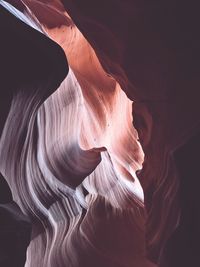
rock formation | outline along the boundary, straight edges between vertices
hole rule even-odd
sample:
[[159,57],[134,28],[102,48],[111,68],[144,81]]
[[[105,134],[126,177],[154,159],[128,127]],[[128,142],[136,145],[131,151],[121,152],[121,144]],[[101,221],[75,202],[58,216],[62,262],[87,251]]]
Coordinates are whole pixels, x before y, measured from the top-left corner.
[[[13,199],[8,191],[8,199],[1,208],[13,214],[15,209],[10,206],[17,207],[17,212],[29,226],[24,244],[24,252],[27,248],[25,267],[59,267],[149,267],[198,266],[198,253],[195,243],[198,239],[199,228],[197,223],[199,219],[197,189],[199,184],[196,178],[198,174],[199,120],[199,82],[200,39],[198,33],[198,8],[178,1],[149,2],[141,1],[113,1],[29,0],[17,1],[1,1],[1,20],[0,29],[3,35],[1,46],[1,110],[0,171],[10,188]],[[2,212],[3,219],[7,216]]]

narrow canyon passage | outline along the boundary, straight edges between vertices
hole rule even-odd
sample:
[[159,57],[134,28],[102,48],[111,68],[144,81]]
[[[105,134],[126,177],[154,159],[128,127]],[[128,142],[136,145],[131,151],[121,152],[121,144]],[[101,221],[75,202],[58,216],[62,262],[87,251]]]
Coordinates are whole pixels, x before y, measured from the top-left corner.
[[[180,263],[181,254],[175,248],[177,259],[170,248],[179,243],[184,233],[183,227],[187,225],[184,220],[188,211],[184,209],[185,197],[188,193],[184,190],[185,186],[189,189],[188,183],[184,183],[190,173],[192,158],[196,155],[195,146],[191,152],[187,144],[199,131],[198,76],[198,38],[195,34],[196,21],[191,21],[191,32],[186,34],[181,31],[185,26],[182,13],[171,2],[160,4],[149,4],[126,1],[95,2],[88,0],[83,4],[79,1],[39,0],[10,1],[1,1],[1,30],[3,38],[2,47],[2,92],[1,109],[0,170],[9,197],[0,207],[3,217],[13,218],[13,211],[19,219],[12,223],[23,222],[20,226],[26,225],[22,263],[18,266],[35,267],[62,267],[66,266],[79,267],[147,267],[152,266],[171,267],[190,262],[196,262],[195,247],[191,255]],[[190,48],[190,44],[196,56],[195,63]],[[8,255],[3,260],[8,266]],[[9,185],[13,200],[10,201]],[[180,245],[180,251],[188,248]],[[189,168],[182,171],[182,165]],[[175,23],[177,15],[180,23]]]

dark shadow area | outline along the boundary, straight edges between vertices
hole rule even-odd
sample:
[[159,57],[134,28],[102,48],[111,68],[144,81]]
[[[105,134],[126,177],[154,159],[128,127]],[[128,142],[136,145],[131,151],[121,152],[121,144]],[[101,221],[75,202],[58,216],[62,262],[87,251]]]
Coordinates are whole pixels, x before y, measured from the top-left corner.
[[195,267],[200,266],[199,248],[200,232],[200,211],[199,204],[200,176],[199,162],[200,140],[200,132],[192,138],[182,147],[175,153],[175,161],[177,165],[178,172],[180,176],[180,202],[181,210],[180,225],[168,241],[165,248],[161,267],[184,267],[193,266]]

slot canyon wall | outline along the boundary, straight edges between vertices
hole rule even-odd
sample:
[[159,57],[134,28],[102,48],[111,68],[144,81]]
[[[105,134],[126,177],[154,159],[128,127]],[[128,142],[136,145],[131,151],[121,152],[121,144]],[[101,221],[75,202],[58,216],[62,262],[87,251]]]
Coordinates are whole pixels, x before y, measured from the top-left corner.
[[107,1],[51,0],[0,1],[0,29],[1,35],[0,64],[1,68],[0,129],[0,267],[29,267],[158,267],[200,266],[200,261],[198,253],[200,213],[198,205],[199,185],[200,107],[199,103],[200,67],[200,45],[198,4],[194,1],[149,1],[111,0]]

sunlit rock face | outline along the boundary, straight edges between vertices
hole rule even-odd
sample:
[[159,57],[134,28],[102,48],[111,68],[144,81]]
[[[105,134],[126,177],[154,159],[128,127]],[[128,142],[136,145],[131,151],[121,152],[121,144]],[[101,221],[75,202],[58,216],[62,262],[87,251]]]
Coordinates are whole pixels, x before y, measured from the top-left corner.
[[[198,38],[194,39],[195,47],[190,43],[194,27],[188,35],[183,34],[184,22],[183,15],[173,3],[152,4],[127,1],[61,1],[57,0],[35,1],[8,1],[20,11],[2,1],[2,21],[8,20],[1,29],[15,40],[14,32],[21,33],[17,36],[19,44],[13,48],[12,39],[5,39],[4,47],[14,51],[9,60],[16,68],[4,69],[5,78],[11,73],[15,79],[7,84],[7,77],[3,82],[12,93],[8,94],[7,101],[4,105],[5,114],[1,124],[2,133],[0,144],[0,170],[10,187],[14,199],[32,226],[32,232],[26,256],[26,267],[44,266],[101,267],[135,267],[160,266],[165,267],[178,266],[195,262],[192,252],[190,261],[180,261],[177,253],[177,261],[172,261],[170,247],[180,243],[181,234],[176,234],[178,225],[185,227],[184,215],[179,221],[179,214],[182,209],[178,191],[181,180],[181,165],[188,164],[182,173],[190,173],[190,160],[180,156],[179,147],[183,146],[198,129],[199,125],[198,84],[198,64],[191,65],[194,53],[198,62],[197,46]],[[194,18],[190,25],[196,26]],[[180,24],[174,22],[178,16]],[[29,25],[19,22],[19,18]],[[187,74],[187,81],[182,78]]]

